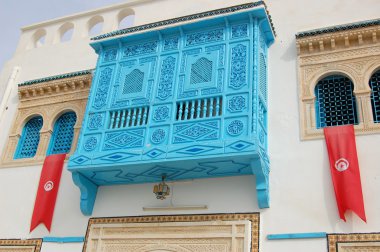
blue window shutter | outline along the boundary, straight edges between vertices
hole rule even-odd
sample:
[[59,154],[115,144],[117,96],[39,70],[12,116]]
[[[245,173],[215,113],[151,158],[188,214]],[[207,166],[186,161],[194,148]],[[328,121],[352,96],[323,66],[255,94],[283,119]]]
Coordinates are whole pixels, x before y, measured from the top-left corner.
[[76,122],[77,117],[75,113],[73,112],[69,112],[60,116],[56,122],[54,126],[53,132],[48,151],[48,154],[56,154],[67,153],[70,151],[73,138],[74,134],[74,126]]
[[335,75],[334,76],[330,76],[323,79],[318,82],[315,88],[316,102],[316,108],[317,128],[351,124],[358,124],[356,102],[353,92],[354,86],[351,80],[345,76]]
[[34,157],[37,151],[38,146],[40,138],[40,131],[42,127],[43,123],[43,120],[41,116],[37,116],[29,120],[25,125],[20,139],[16,151],[14,158],[16,159],[25,158],[30,158]]

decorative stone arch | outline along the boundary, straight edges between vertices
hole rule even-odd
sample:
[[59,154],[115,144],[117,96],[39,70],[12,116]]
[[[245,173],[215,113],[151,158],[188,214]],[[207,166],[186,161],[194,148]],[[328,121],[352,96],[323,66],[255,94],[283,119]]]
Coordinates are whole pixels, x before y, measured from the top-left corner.
[[[135,13],[133,9],[129,8],[125,8],[125,9],[120,10],[118,14],[117,15],[117,28],[119,29],[128,28],[126,27],[121,27],[120,25],[123,20],[129,16],[131,16],[133,19],[134,20]],[[132,22],[131,27],[133,24]]]
[[[87,35],[92,36],[94,36],[90,34],[92,28],[101,23],[103,23],[100,33],[102,33],[104,29],[104,17],[101,15],[97,15],[92,17],[87,21]],[[97,35],[99,34],[95,34],[93,35]]]
[[21,123],[18,123],[16,128],[13,130],[15,130],[15,134],[20,135],[21,135],[22,132],[26,123],[31,119],[38,116],[41,116],[43,120],[43,125],[41,129],[42,132],[46,126],[47,123],[45,119],[46,118],[46,114],[42,111],[41,111],[31,110],[33,111],[29,111],[29,113],[22,115],[22,117],[17,120]]
[[149,245],[141,249],[137,249],[136,252],[192,252],[191,250],[185,249],[175,245]]
[[[70,151],[66,159],[74,152],[77,142],[87,101],[92,76],[91,71],[82,71],[80,72],[66,74],[52,78],[45,78],[31,81],[19,84],[19,105],[18,112],[9,133],[8,141],[5,146],[0,167],[21,166],[39,164],[43,163],[45,157],[48,149],[56,120],[63,114],[70,111],[75,112],[77,119],[74,128],[74,134]],[[32,158],[18,159],[14,159],[14,154],[25,123],[35,115],[40,115],[43,119],[43,125],[40,131],[40,139],[36,155]]]
[[299,94],[300,122],[301,137],[303,140],[323,138],[323,130],[316,128],[315,108],[314,106],[316,97],[314,93],[315,87],[320,79],[322,79],[329,75],[333,75],[337,74],[345,76],[353,82],[359,124],[354,126],[356,134],[365,134],[380,133],[380,124],[373,123],[373,116],[371,102],[371,91],[368,83],[371,76],[379,67],[380,57],[379,53],[380,49],[380,40],[374,38],[372,33],[374,28],[378,29],[379,25],[371,25],[371,29],[359,23],[357,26],[348,25],[340,25],[338,29],[327,29],[323,28],[311,31],[300,32],[296,36],[298,75]]
[[336,75],[343,76],[344,76],[351,80],[354,86],[354,92],[358,91],[360,89],[358,83],[361,81],[356,76],[349,71],[346,71],[349,69],[340,68],[336,68],[334,69],[323,69],[315,73],[311,76],[309,88],[310,96],[314,96],[315,88],[319,81],[330,76]]

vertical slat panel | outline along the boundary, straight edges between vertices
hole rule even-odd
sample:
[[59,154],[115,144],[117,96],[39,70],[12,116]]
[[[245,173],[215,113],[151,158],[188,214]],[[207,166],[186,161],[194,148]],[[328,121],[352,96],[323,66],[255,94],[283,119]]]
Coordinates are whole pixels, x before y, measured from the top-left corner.
[[115,113],[117,112],[112,111],[111,113],[110,128],[113,129],[114,127]]

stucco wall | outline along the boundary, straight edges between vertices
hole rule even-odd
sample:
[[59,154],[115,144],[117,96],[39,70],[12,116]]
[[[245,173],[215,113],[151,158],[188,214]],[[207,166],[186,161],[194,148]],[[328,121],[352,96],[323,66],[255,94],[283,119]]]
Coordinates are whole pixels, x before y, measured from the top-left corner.
[[[324,140],[300,141],[295,36],[295,32],[316,28],[370,19],[379,18],[380,1],[374,0],[322,0],[318,1],[290,0],[266,0],[268,7],[273,19],[278,38],[269,50],[269,152],[271,160],[271,209],[260,210],[257,205],[254,177],[250,176],[191,181],[174,184],[174,194],[173,203],[187,205],[207,204],[209,209],[200,211],[144,212],[141,207],[162,205],[168,202],[157,202],[152,192],[152,184],[105,187],[100,187],[92,216],[124,216],[161,214],[247,212],[261,212],[260,251],[304,251],[313,252],[326,251],[326,239],[305,240],[267,241],[265,235],[273,233],[322,232],[379,232],[380,188],[379,149],[380,135],[370,135],[357,137],[357,145],[368,224],[364,223],[356,216],[347,214],[347,224],[339,219],[330,175],[327,155]],[[29,235],[29,228],[41,167],[0,168],[0,238],[25,238],[49,236],[85,236],[88,218],[82,215],[79,208],[79,190],[72,182],[70,173],[64,170],[59,191],[51,234],[41,225]],[[0,76],[0,91],[4,90],[8,78],[13,66],[19,66],[21,70],[16,83],[31,79],[91,68],[96,65],[96,55],[88,45],[89,38],[75,37],[71,41],[28,50],[24,48],[27,44],[28,34],[27,29],[21,36],[19,47],[14,57],[7,63]],[[249,1],[207,0],[160,0],[152,3],[148,1],[139,5],[130,7],[135,10],[135,25],[142,24],[217,8],[243,3]],[[9,103],[9,107],[0,123],[0,148],[3,149],[11,123],[18,107],[17,88],[14,88]],[[81,251],[81,244],[64,244],[44,243],[41,251]],[[47,27],[58,27],[58,23],[51,23]],[[109,10],[107,15],[111,15],[116,10]],[[77,19],[86,19],[85,15]]]

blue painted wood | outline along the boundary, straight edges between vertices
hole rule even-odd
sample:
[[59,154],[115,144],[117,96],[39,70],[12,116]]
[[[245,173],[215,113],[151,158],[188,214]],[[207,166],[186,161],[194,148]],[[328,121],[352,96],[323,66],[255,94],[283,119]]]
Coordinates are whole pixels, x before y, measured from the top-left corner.
[[81,237],[55,237],[45,236],[47,237],[43,237],[43,242],[63,243],[80,243],[84,242],[84,237],[80,236]]
[[291,239],[301,239],[320,238],[326,238],[326,235],[328,235],[324,232],[314,232],[312,233],[297,233],[279,234],[271,234],[267,235],[267,239],[270,240],[274,240]]
[[[104,185],[158,182],[165,173],[167,181],[254,174],[260,208],[269,207],[269,160],[267,152],[267,48],[273,41],[274,36],[264,7],[260,8],[256,6],[243,12],[230,13],[204,20],[195,20],[191,23],[168,28],[163,27],[160,33],[148,30],[143,33],[126,35],[105,41],[99,40],[92,44],[99,57],[76,151],[69,160],[69,169],[73,174],[74,183],[81,188],[81,210],[87,215],[91,213],[96,195],[97,186]],[[139,84],[133,87],[131,83]]]

